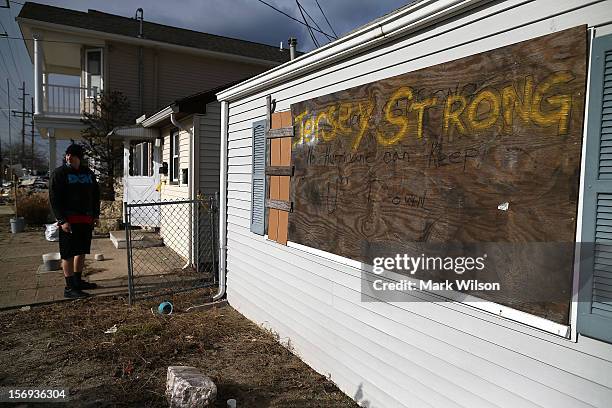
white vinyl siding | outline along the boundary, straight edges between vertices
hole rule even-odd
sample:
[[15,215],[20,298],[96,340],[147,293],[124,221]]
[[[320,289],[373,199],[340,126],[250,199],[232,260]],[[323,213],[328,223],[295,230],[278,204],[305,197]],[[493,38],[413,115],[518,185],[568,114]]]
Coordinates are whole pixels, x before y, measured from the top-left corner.
[[[161,195],[161,200],[176,199],[187,199],[189,192],[187,184],[180,183],[180,176],[177,184],[170,184],[171,176],[170,168],[171,164],[170,142],[171,132],[173,128],[167,127],[161,130],[161,134],[163,138],[163,157],[162,162],[167,162],[169,166],[169,171],[166,184],[162,186]],[[179,153],[180,157],[179,164],[179,175],[182,168],[190,168],[189,157],[189,150],[190,136],[188,132],[180,130],[179,133]],[[193,129],[193,121],[192,116],[188,118],[180,121],[181,125],[186,129]]]
[[214,102],[206,105],[206,113],[202,115],[198,115],[199,119],[199,192],[206,195],[213,195],[219,192],[220,145],[220,103]]
[[[185,233],[179,233],[179,231],[188,231],[190,220],[189,206],[184,204],[177,204],[179,205],[161,206],[161,233],[162,237],[166,236],[164,243],[184,258],[185,262],[189,256],[189,234]],[[176,184],[169,184],[171,174],[169,171],[168,178],[168,182],[161,185],[161,201],[170,201],[187,200],[189,196],[188,184],[179,183],[181,176]],[[190,169],[189,156],[189,150],[190,136],[188,132],[182,130],[177,132],[179,141],[179,170],[178,174],[180,175],[183,168]],[[163,161],[170,163],[171,159],[170,140],[172,134],[175,128],[167,127],[160,132],[164,139],[163,148]],[[193,129],[193,121],[192,116],[180,121],[181,126],[186,129]]]
[[250,231],[252,140],[252,123],[266,118],[265,97],[270,94],[276,101],[276,111],[287,110],[293,103],[471,55],[583,24],[610,33],[612,17],[612,1],[548,0],[510,0],[502,2],[493,2],[386,45],[229,104],[227,222],[227,288],[229,303],[249,318],[278,332],[282,341],[289,341],[298,356],[320,373],[327,375],[347,394],[372,407],[609,407],[612,399],[612,346],[580,335],[575,342],[465,305],[453,303],[410,302],[390,303],[361,301],[361,270],[296,249],[276,244]]

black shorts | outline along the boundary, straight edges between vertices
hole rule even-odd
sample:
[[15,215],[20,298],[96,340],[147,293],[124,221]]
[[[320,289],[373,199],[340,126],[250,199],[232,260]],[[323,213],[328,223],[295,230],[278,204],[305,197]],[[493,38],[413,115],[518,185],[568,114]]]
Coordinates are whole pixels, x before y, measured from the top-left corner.
[[60,254],[62,259],[69,259],[77,255],[89,254],[91,245],[93,226],[93,224],[77,223],[71,225],[72,233],[65,233],[60,226],[59,235],[59,242]]

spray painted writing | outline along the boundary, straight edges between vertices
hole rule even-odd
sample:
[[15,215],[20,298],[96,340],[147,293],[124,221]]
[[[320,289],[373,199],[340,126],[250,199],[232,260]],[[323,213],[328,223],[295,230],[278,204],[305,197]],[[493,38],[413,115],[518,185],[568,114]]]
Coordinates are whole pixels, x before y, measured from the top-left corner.
[[[501,88],[487,87],[471,95],[452,93],[443,98],[437,96],[419,97],[414,89],[407,86],[396,89],[384,104],[376,104],[374,100],[336,103],[316,112],[312,112],[307,109],[295,116],[294,120],[297,130],[293,145],[308,144],[320,141],[329,142],[340,136],[352,135],[351,148],[354,152],[360,145],[366,132],[371,132],[379,145],[388,146],[395,145],[409,136],[419,139],[423,138],[424,123],[427,111],[433,109],[441,110],[440,114],[442,135],[452,141],[453,133],[461,136],[485,131],[497,125],[509,131],[517,120],[524,124],[531,124],[541,127],[549,127],[556,126],[557,134],[564,135],[568,133],[572,98],[572,94],[559,92],[559,88],[573,80],[576,76],[568,70],[552,73],[537,84],[531,75],[525,76],[521,84],[516,82]],[[375,109],[377,105],[383,105],[379,112]]]

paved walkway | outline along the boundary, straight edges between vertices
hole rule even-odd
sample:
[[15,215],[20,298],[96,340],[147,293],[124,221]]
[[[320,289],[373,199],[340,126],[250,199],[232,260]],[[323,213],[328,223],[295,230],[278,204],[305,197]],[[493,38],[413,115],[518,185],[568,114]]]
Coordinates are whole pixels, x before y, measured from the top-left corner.
[[[42,254],[52,252],[58,252],[58,243],[46,241],[43,228],[26,228],[25,232],[17,234],[11,234],[9,220],[12,213],[10,206],[0,206],[0,283],[0,309],[14,308],[29,305],[62,301],[65,282],[62,271],[56,271],[46,272],[42,270]],[[89,292],[94,295],[103,295],[123,293],[127,293],[127,258],[125,249],[115,249],[108,238],[95,238],[92,242],[92,254],[87,256],[85,270],[86,279],[98,283],[100,288]],[[105,261],[94,261],[94,253],[104,253]]]

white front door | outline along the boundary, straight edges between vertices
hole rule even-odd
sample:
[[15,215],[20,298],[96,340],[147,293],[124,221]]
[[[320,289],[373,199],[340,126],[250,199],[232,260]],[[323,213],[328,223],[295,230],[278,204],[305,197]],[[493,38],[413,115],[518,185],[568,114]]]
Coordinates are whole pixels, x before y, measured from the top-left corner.
[[[124,153],[128,158],[124,163],[124,202],[129,203],[150,203],[160,201],[160,193],[159,188],[160,176],[159,171],[161,159],[160,147],[150,142],[145,142],[132,146],[131,150],[128,143],[124,143]],[[153,205],[138,207],[132,207],[130,211],[130,217],[131,225],[137,226],[160,227],[160,221],[159,206]]]

